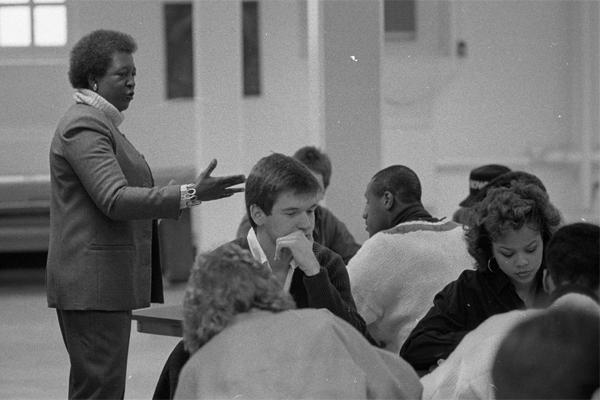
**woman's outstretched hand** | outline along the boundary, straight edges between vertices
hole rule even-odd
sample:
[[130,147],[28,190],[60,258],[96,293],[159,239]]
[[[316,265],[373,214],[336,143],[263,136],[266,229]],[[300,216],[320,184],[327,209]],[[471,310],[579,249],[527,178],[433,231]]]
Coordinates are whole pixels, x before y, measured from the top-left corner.
[[234,175],[219,177],[214,177],[210,175],[217,166],[217,159],[212,159],[208,166],[198,177],[195,182],[196,196],[197,200],[204,201],[209,201],[229,197],[236,193],[243,192],[244,188],[232,188],[231,186],[237,185],[245,182],[245,175]]

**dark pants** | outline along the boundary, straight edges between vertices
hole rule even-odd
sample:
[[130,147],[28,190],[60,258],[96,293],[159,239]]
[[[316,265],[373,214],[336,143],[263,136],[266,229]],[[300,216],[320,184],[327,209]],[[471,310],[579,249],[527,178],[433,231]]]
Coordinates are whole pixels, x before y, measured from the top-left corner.
[[57,309],[58,319],[63,339],[68,352],[71,365],[69,379],[68,399],[123,399],[125,390],[127,361],[131,326],[131,311],[96,311],[64,310]]

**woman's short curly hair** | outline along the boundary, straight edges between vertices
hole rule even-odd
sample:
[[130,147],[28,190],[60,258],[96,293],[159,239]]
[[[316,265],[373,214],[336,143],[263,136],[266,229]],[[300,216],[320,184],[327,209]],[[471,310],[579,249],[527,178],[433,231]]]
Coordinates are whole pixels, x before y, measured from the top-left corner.
[[229,325],[237,314],[248,312],[253,308],[278,312],[297,307],[289,293],[285,292],[268,267],[255,260],[249,251],[234,243],[228,243],[211,252],[200,255],[196,260],[187,284],[184,300],[183,338],[185,347],[191,354]]
[[510,185],[490,189],[484,199],[473,207],[473,213],[467,226],[465,234],[469,253],[476,261],[477,269],[484,269],[488,267],[488,262],[492,256],[492,242],[496,241],[512,228],[516,230],[526,225],[538,230],[541,234],[544,245],[548,243],[552,235],[558,228],[561,222],[560,212],[551,204],[547,193],[536,185],[519,181],[512,181]]
[[134,39],[129,35],[121,32],[109,30],[96,30],[81,38],[73,47],[70,54],[69,80],[73,88],[89,88],[89,76],[100,77],[105,75],[112,61],[113,55],[118,52],[122,52],[130,54],[134,53],[137,49],[137,45]]

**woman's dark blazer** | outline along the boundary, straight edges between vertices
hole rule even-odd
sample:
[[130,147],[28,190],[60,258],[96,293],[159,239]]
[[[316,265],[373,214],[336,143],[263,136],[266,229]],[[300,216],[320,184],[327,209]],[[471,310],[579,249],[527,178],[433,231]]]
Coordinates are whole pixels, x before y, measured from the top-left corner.
[[68,310],[130,310],[149,306],[150,302],[162,302],[162,288],[155,218],[179,218],[180,189],[178,185],[171,185],[160,188],[154,187],[151,171],[143,157],[119,131],[113,122],[100,110],[84,104],[74,104],[65,114],[58,124],[50,149],[51,202],[50,209],[50,238],[47,265],[47,300],[50,307]]

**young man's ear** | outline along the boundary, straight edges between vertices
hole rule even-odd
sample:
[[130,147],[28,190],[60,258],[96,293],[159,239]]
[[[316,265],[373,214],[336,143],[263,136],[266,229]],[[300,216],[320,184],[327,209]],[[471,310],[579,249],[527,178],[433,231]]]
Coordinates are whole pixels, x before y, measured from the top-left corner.
[[260,207],[255,204],[252,204],[249,208],[249,215],[256,225],[259,226],[263,225],[265,220],[266,215]]
[[384,207],[386,210],[390,210],[393,208],[395,200],[394,196],[391,192],[387,191],[384,191],[384,193],[382,197],[382,203]]

